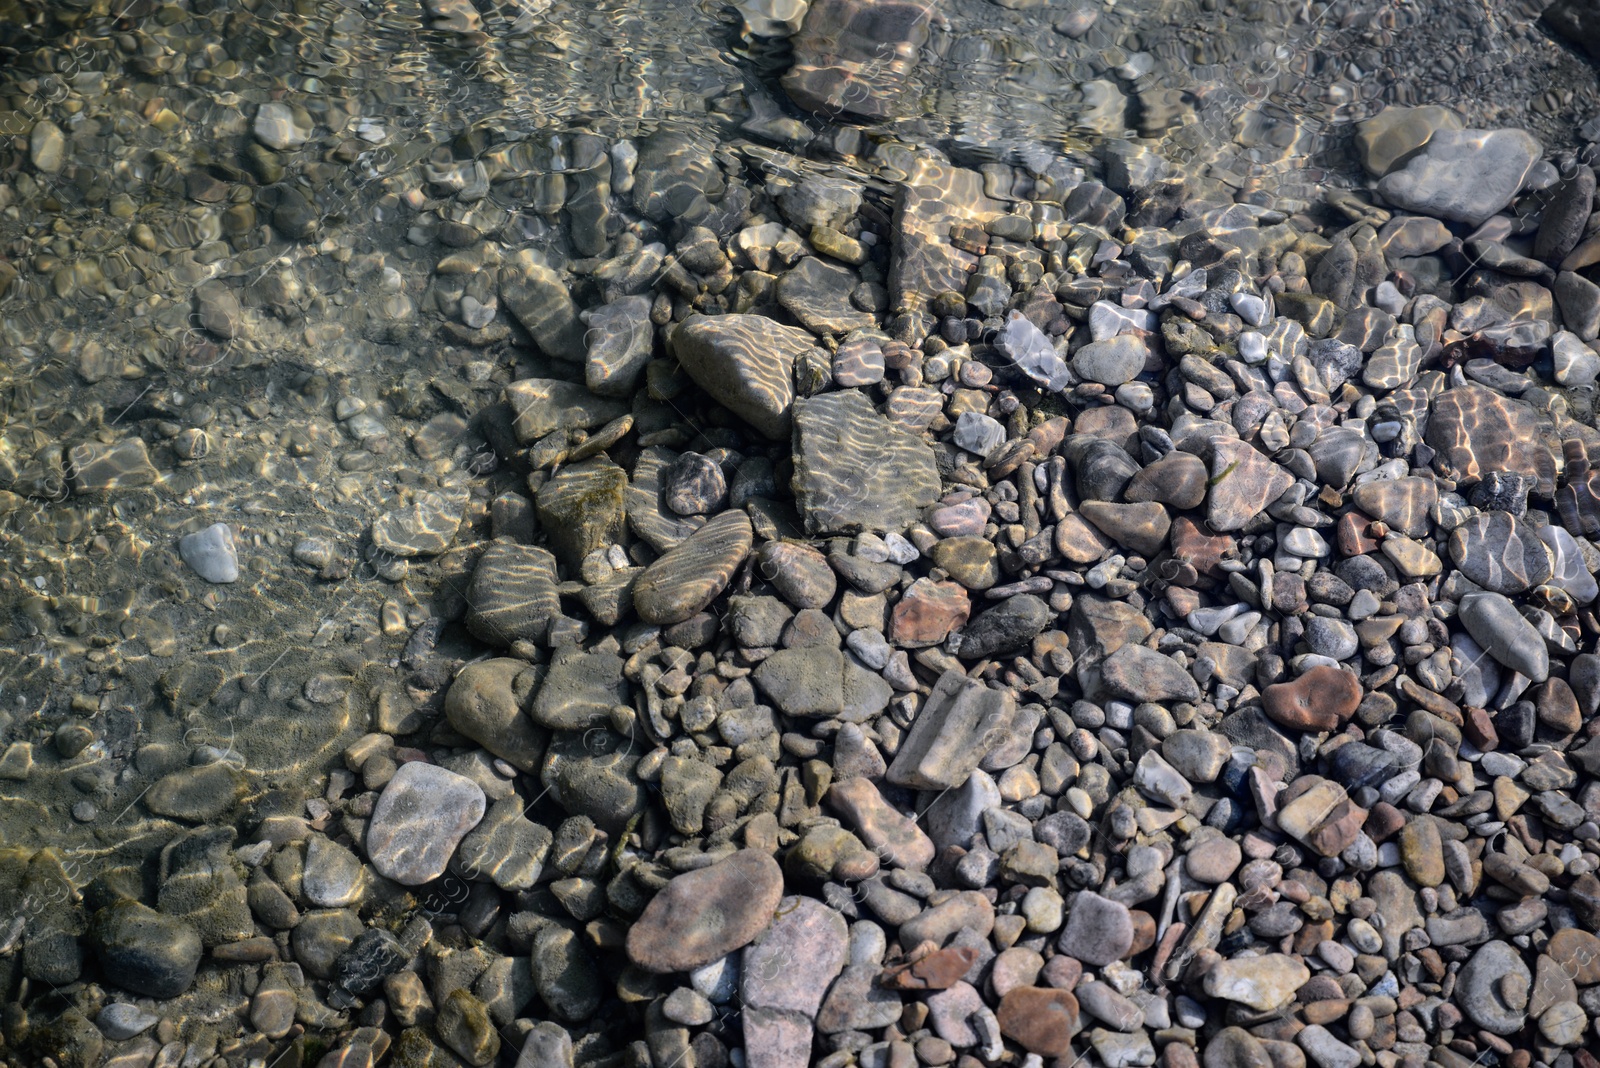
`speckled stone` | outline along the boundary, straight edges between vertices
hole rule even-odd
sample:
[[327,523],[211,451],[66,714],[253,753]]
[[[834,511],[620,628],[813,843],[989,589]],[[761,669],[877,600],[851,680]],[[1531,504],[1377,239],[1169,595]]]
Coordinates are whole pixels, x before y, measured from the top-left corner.
[[1286,491],[1293,482],[1292,476],[1248,443],[1235,439],[1221,438],[1213,443],[1207,513],[1210,525],[1216,532],[1230,532],[1243,528]]
[[384,788],[374,809],[366,834],[366,849],[374,867],[384,876],[409,887],[425,883],[441,875],[462,838],[480,822],[487,808],[483,790],[471,780],[436,765],[413,761],[402,765]]
[[721,958],[751,942],[772,923],[783,892],[783,874],[776,861],[766,853],[745,849],[709,866],[677,875],[653,898],[627,934],[628,958],[644,969],[658,973],[687,972]]

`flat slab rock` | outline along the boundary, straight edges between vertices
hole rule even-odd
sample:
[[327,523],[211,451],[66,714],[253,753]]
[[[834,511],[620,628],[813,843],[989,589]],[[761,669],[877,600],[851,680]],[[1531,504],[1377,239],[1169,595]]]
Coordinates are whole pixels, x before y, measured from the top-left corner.
[[1386,175],[1378,184],[1379,191],[1390,203],[1417,213],[1479,226],[1509,203],[1522,186],[1534,164],[1542,157],[1542,147],[1537,139],[1523,130],[1464,130],[1438,129],[1403,167]]
[[1535,478],[1534,492],[1543,498],[1554,494],[1557,469],[1555,453],[1547,436],[1551,428],[1532,406],[1478,385],[1468,384],[1442,392],[1432,402],[1425,441],[1440,453],[1434,462],[1437,469],[1465,486],[1478,482],[1492,471],[1510,471]]
[[865,394],[845,390],[795,402],[793,487],[809,535],[871,531],[901,533],[921,518],[922,510],[937,501],[942,488],[933,452],[926,444],[877,412]]

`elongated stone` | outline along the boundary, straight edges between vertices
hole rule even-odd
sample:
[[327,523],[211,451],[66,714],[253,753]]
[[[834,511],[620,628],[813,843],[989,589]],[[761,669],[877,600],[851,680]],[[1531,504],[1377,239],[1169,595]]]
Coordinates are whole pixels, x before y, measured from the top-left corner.
[[671,346],[674,356],[702,389],[769,439],[782,439],[789,435],[794,394],[793,379],[795,360],[815,346],[815,338],[807,330],[783,325],[763,316],[738,314],[712,317],[691,315],[672,334]]
[[514,413],[513,432],[521,444],[530,444],[557,430],[593,429],[627,414],[628,407],[621,401],[599,397],[580,384],[554,379],[534,379],[519,380],[505,387],[504,398]]
[[641,619],[647,622],[665,625],[682,622],[709,606],[726,587],[752,549],[753,531],[748,515],[741,511],[728,511],[714,518],[679,545],[651,564],[635,583],[633,590],[634,605]]
[[889,783],[921,789],[940,790],[963,785],[990,749],[1003,740],[1012,721],[1015,705],[1009,691],[995,690],[954,670],[945,672],[920,710],[888,771]]

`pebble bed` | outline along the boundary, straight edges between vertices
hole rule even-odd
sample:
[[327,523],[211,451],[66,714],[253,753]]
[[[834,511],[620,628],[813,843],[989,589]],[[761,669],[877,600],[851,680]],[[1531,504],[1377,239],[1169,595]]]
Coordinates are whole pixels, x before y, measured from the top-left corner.
[[[266,99],[239,112],[240,165],[152,160],[192,208],[144,221],[119,202],[128,272],[36,232],[0,264],[8,301],[128,296],[151,325],[145,348],[11,326],[13,411],[66,387],[90,399],[0,432],[10,669],[0,766],[0,1060],[12,1067],[982,1068],[1600,1068],[1600,447],[1600,232],[1593,150],[1438,105],[1387,107],[1352,125],[1350,179],[1315,191],[1250,189],[1123,138],[1085,154],[979,159],[837,124],[799,151],[776,112],[752,104],[746,140],[685,129],[461,139],[377,177],[350,200],[399,235],[393,256],[342,239],[322,179],[390,138],[381,122]],[[930,33],[928,9],[891,0],[742,5],[744,24],[792,41],[778,85],[802,109],[884,119]],[[66,110],[29,116],[0,212],[94,188],[83,154],[119,127],[88,130]],[[429,0],[431,26],[492,50],[476,7]],[[134,277],[148,265],[132,249],[190,272],[180,300]],[[1546,21],[1581,48],[1600,30],[1563,0]],[[1095,12],[1078,5],[1053,25],[1065,41],[1093,36]],[[348,303],[363,314],[335,331],[316,313]]]

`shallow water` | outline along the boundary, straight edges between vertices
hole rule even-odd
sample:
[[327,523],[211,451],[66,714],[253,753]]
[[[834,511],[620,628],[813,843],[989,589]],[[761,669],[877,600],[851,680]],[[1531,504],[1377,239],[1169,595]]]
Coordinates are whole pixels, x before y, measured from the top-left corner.
[[[80,885],[107,863],[141,861],[175,832],[140,801],[160,775],[187,762],[228,761],[260,792],[318,779],[351,741],[377,726],[398,734],[412,705],[439,699],[412,676],[421,625],[460,607],[470,564],[456,549],[407,557],[369,547],[370,525],[425,493],[469,498],[464,530],[489,531],[490,497],[517,486],[472,418],[509,383],[547,367],[496,294],[482,247],[556,268],[610,254],[623,233],[648,242],[724,176],[832,175],[858,181],[881,219],[896,185],[933,155],[971,169],[1001,162],[1037,184],[1100,173],[1108,153],[1132,159],[1138,185],[1165,172],[1290,213],[1361,179],[1350,152],[1353,124],[1389,103],[1453,105],[1471,126],[1524,125],[1553,153],[1576,149],[1600,105],[1591,64],[1537,26],[1532,2],[1090,2],[1010,7],[983,0],[887,3],[877,23],[848,21],[861,6],[841,1],[830,47],[850,58],[853,78],[806,95],[790,71],[818,48],[796,42],[801,2],[434,0],[427,2],[0,1],[0,487],[0,775],[0,841],[63,850]],[[177,538],[220,521],[237,528],[239,581],[210,585],[178,558]],[[632,153],[664,175],[659,216],[641,220],[635,194],[605,203]],[[309,566],[291,553],[307,537],[326,540],[333,562]],[[279,151],[258,128],[266,104],[282,105]],[[438,636],[448,656],[482,653],[453,628]],[[105,452],[137,439],[149,459]],[[602,284],[589,281],[579,305],[598,305]]]

